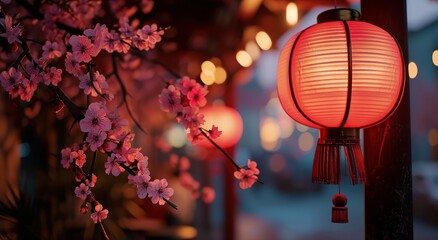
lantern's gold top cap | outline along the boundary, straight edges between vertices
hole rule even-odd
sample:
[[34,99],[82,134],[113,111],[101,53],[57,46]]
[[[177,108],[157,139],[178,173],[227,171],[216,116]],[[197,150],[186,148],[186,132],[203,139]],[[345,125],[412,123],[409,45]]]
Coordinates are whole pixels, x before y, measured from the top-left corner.
[[360,18],[360,14],[357,10],[346,8],[338,8],[334,9],[331,9],[323,12],[319,14],[317,18],[317,22],[319,23],[342,20],[343,21],[351,21],[349,20],[358,21]]

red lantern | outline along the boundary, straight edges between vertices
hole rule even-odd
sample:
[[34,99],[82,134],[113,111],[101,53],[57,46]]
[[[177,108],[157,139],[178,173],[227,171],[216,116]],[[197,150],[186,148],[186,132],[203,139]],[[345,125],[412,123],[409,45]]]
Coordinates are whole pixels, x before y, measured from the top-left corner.
[[359,129],[379,123],[391,115],[399,104],[404,88],[404,65],[402,55],[398,45],[391,35],[384,30],[374,25],[359,21],[360,13],[351,9],[333,9],[321,13],[318,17],[318,23],[300,32],[291,38],[285,45],[281,53],[278,64],[277,87],[279,98],[284,109],[293,119],[307,126],[318,128],[320,133],[314,158],[312,178],[313,182],[321,182],[329,184],[338,184],[340,179],[340,156],[339,149],[343,146],[349,169],[352,185],[366,180],[363,158],[360,149]]
[[[215,105],[211,106],[208,106],[200,109],[200,113],[204,115],[205,122],[203,126],[208,129],[213,125],[217,126],[222,133],[221,136],[214,140],[220,147],[225,148],[231,147],[238,143],[242,135],[243,129],[243,122],[241,117],[239,113],[233,108],[222,105]],[[210,143],[207,139],[204,139],[196,145],[209,148],[214,148],[214,145]]]

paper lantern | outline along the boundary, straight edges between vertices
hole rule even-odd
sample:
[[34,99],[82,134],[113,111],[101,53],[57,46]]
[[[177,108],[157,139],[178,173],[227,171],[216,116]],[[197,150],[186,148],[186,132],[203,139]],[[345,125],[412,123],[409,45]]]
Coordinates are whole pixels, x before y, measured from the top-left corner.
[[[228,148],[233,146],[238,143],[242,135],[243,129],[243,122],[241,117],[239,113],[233,108],[222,105],[214,105],[201,108],[200,112],[204,115],[205,122],[203,126],[208,129],[213,125],[217,126],[222,133],[220,137],[214,140],[220,147],[224,148]],[[214,145],[209,142],[209,141],[205,139],[200,142],[196,145],[208,148],[214,148]]]
[[350,174],[352,185],[366,180],[364,164],[360,148],[359,129],[377,124],[391,115],[395,110],[401,99],[404,88],[404,78],[405,73],[402,55],[398,44],[388,32],[374,25],[359,20],[360,16],[359,12],[351,9],[332,9],[319,14],[317,24],[300,32],[291,38],[282,49],[278,64],[277,83],[277,88],[280,101],[287,114],[295,120],[305,125],[319,129],[319,137],[313,164],[312,181],[330,184],[337,184],[340,180],[340,147],[343,146]]

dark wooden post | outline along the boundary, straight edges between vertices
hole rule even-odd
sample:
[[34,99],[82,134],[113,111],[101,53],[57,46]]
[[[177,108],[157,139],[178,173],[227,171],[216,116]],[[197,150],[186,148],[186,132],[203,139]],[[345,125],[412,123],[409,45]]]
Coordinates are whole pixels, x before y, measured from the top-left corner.
[[[400,240],[413,239],[412,200],[411,146],[410,137],[410,115],[409,92],[409,83],[406,75],[406,87],[402,101],[394,115],[379,125],[364,130],[364,147],[365,163],[367,174],[367,183],[365,187],[365,239],[369,240],[382,239],[395,239]],[[377,25],[389,32],[399,42],[404,55],[405,64],[407,65],[408,59],[407,34],[406,0],[361,0],[361,7],[362,20]]]

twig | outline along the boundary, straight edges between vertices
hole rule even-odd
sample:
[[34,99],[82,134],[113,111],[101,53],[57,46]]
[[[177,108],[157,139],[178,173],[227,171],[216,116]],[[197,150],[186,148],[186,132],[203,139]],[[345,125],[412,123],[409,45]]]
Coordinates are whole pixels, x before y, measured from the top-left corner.
[[119,74],[117,67],[116,60],[116,56],[114,52],[112,55],[112,59],[113,73],[119,83],[121,87],[122,93],[123,102],[124,102],[128,113],[131,118],[135,124],[143,133],[148,134],[148,133],[140,124],[136,119],[133,114],[131,110],[130,106],[127,100],[127,97],[129,94]]
[[199,129],[204,137],[206,137],[210,143],[212,143],[227,159],[234,165],[237,170],[240,170],[241,168],[229,155],[228,153],[227,153],[216,143],[207,135],[204,129],[200,128]]

